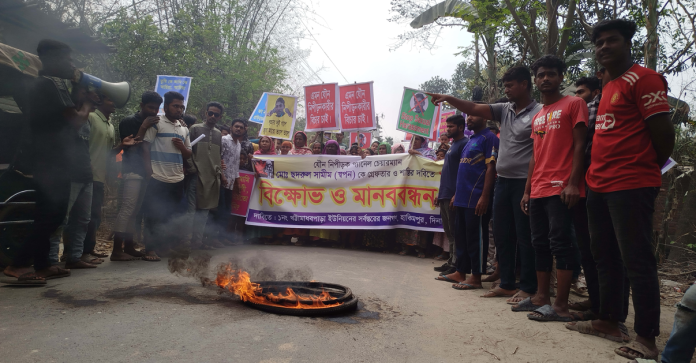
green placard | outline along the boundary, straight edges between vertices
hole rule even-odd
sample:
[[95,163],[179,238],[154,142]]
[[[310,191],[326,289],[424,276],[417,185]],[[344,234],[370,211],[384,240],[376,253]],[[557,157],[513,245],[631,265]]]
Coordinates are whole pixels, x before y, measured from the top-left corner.
[[422,136],[426,138],[430,137],[432,133],[432,128],[435,123],[435,120],[438,114],[437,110],[438,106],[433,105],[430,98],[425,92],[405,87],[400,107],[399,116],[397,123],[397,130]]

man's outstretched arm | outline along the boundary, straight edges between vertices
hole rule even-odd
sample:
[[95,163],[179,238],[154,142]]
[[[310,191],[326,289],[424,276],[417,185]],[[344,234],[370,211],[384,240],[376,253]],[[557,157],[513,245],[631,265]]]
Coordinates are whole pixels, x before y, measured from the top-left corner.
[[432,103],[436,105],[440,104],[442,102],[446,102],[466,114],[481,117],[487,120],[492,120],[493,116],[489,104],[478,104],[473,102],[460,99],[447,95],[431,93],[426,93],[432,97]]

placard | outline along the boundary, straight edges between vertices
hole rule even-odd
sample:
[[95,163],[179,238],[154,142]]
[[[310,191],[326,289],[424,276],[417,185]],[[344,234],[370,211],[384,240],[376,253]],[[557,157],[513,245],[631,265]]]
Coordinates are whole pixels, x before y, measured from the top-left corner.
[[292,138],[296,119],[296,104],[297,96],[269,93],[264,93],[260,102],[266,99],[263,124],[258,136],[268,136],[274,138],[289,140]]
[[421,91],[405,87],[400,106],[399,115],[397,123],[397,130],[422,136],[427,138],[432,137],[434,126],[437,120],[439,106],[433,105],[431,101],[432,97]]
[[354,131],[367,131],[376,129],[375,120],[373,82],[366,82],[339,86],[340,118],[341,130],[345,132]]
[[340,115],[339,110],[339,92],[337,83],[330,83],[326,84],[313,85],[304,87],[306,122],[305,132],[310,132],[330,130],[334,130],[340,127],[339,119]]
[[[184,106],[187,107],[189,96],[191,81],[192,77],[182,76],[158,75],[157,78],[155,90],[162,98],[164,98],[164,94],[170,91],[178,92],[184,96]],[[163,115],[164,113],[163,109],[164,101],[160,106],[158,113],[158,115]]]
[[351,134],[350,132],[350,145],[357,143],[360,149],[361,148],[362,149],[369,148],[372,142],[372,134],[371,132],[367,132],[363,133],[352,132]]
[[456,110],[444,111],[441,110],[438,119],[438,126],[436,127],[437,131],[437,140],[439,140],[440,136],[444,134],[447,134],[447,127],[446,120],[450,117],[456,115]]
[[255,174],[251,172],[239,170],[239,174],[238,183],[239,191],[233,191],[231,201],[231,214],[244,217],[247,215],[251,196],[254,189],[255,181]]

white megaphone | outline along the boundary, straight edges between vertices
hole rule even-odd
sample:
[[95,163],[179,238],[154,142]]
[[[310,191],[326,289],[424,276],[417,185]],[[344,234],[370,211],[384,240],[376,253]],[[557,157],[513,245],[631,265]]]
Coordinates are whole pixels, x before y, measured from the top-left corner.
[[92,75],[76,70],[75,75],[75,81],[80,84],[98,90],[112,100],[117,108],[124,107],[130,98],[131,90],[130,84],[127,82],[112,83],[104,81]]

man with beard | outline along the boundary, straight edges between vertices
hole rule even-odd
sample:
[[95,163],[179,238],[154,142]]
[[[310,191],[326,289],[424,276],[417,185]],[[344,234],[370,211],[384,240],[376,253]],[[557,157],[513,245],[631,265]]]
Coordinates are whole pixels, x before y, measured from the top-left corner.
[[[146,164],[150,164],[149,158],[146,162],[143,157],[143,150],[142,145],[125,146],[122,161],[122,181],[121,204],[113,228],[114,236],[113,249],[110,257],[110,261],[130,261],[142,257],[143,253],[135,249],[134,237],[141,224],[142,218],[141,208],[147,188]],[[150,128],[158,124],[160,119],[157,115],[160,106],[163,101],[162,97],[154,91],[148,91],[143,93],[141,97],[140,110],[136,113],[123,119],[119,124],[119,134],[123,144],[130,137],[140,140]]]
[[489,207],[495,179],[495,165],[499,143],[499,139],[486,127],[486,120],[479,116],[467,115],[467,128],[475,133],[473,134],[462,150],[459,160],[455,194],[450,202],[450,206],[456,209],[454,223],[455,227],[456,271],[451,274],[438,277],[437,279],[456,283],[453,288],[460,290],[482,289],[481,276],[486,270],[489,238],[487,231],[491,215]]
[[605,68],[611,80],[604,86],[597,116],[590,165],[586,178],[589,189],[587,203],[592,252],[597,264],[600,288],[599,319],[575,324],[567,324],[568,328],[583,333],[601,336],[617,342],[626,341],[626,336],[620,330],[619,322],[628,306],[623,303],[626,284],[630,284],[635,311],[635,330],[637,334],[635,341],[614,350],[617,354],[630,359],[656,359],[659,353],[654,339],[659,334],[660,312],[660,294],[652,232],[654,203],[662,182],[660,169],[667,161],[674,147],[675,133],[669,115],[669,105],[667,99],[667,82],[661,74],[633,63],[631,55],[632,40],[637,28],[634,22],[620,19],[602,21],[594,26],[592,37],[597,61]]
[[[513,307],[513,311],[533,311],[527,315],[529,319],[539,321],[572,321],[573,317],[568,310],[568,300],[573,272],[578,266],[578,249],[573,237],[573,208],[586,193],[583,187],[585,139],[588,114],[587,105],[581,98],[561,95],[560,88],[566,68],[565,63],[558,56],[546,55],[537,60],[532,66],[536,85],[542,95],[543,108],[533,117],[532,136],[534,143],[534,152],[530,161],[528,177],[523,198],[520,204],[521,209],[529,215],[532,232],[532,242],[535,252],[538,287],[535,295],[522,301]],[[552,305],[550,298],[550,284],[554,258],[557,271],[557,295]]]
[[454,210],[450,208],[451,200],[455,193],[460,160],[462,151],[468,140],[464,135],[464,130],[466,127],[466,119],[461,115],[455,115],[447,118],[446,122],[447,126],[447,137],[453,139],[453,143],[446,153],[441,175],[441,181],[436,204],[440,206],[440,213],[442,218],[443,228],[449,244],[449,249],[450,253],[448,261],[441,266],[435,268],[435,271],[440,271],[444,275],[453,273],[457,270],[454,265],[456,261]]
[[205,135],[197,144],[192,147],[192,154],[191,161],[193,165],[192,171],[195,175],[187,192],[195,194],[195,213],[192,223],[192,235],[191,244],[196,247],[202,245],[203,234],[210,209],[218,208],[222,173],[221,158],[222,133],[215,127],[222,117],[224,110],[223,106],[217,102],[208,102],[206,109],[206,122],[194,125],[190,129],[190,138],[195,140],[201,135]]
[[147,130],[143,140],[143,159],[148,180],[148,190],[144,199],[145,235],[146,254],[141,258],[147,261],[160,261],[159,253],[168,253],[172,246],[177,247],[184,233],[179,230],[180,224],[174,220],[186,211],[181,202],[184,196],[184,172],[183,161],[191,157],[189,130],[179,122],[185,109],[183,95],[177,92],[169,91],[164,96],[164,114],[156,126]]
[[[487,282],[502,280],[498,286],[486,293],[482,297],[508,297],[508,302],[513,304],[535,294],[537,286],[534,251],[531,244],[531,232],[528,217],[519,209],[519,203],[523,196],[527,179],[528,165],[532,154],[533,142],[530,138],[532,117],[542,108],[531,96],[532,85],[531,74],[526,67],[519,66],[509,69],[502,78],[505,93],[510,102],[485,105],[462,100],[446,95],[433,94],[432,102],[436,104],[445,101],[468,115],[473,115],[500,122],[501,126],[499,155],[496,166],[498,176],[495,187],[493,205],[494,237],[498,262],[497,272],[482,281]],[[519,254],[520,264],[520,291],[516,291],[516,253]]]
[[[93,106],[87,98],[75,99],[71,96],[69,81],[73,79],[75,74],[71,56],[72,49],[67,45],[58,41],[45,39],[39,42],[37,53],[42,63],[42,68],[29,94],[30,118],[34,165],[33,170],[33,181],[36,192],[36,202],[33,228],[12,262],[4,271],[5,275],[18,278],[19,283],[45,284],[46,279],[70,276],[70,270],[51,265],[49,258],[50,244],[50,236],[61,224],[66,216],[71,192],[71,179],[68,171],[71,158],[70,153],[78,136],[78,130],[86,123]],[[33,260],[34,270],[30,267]]]

